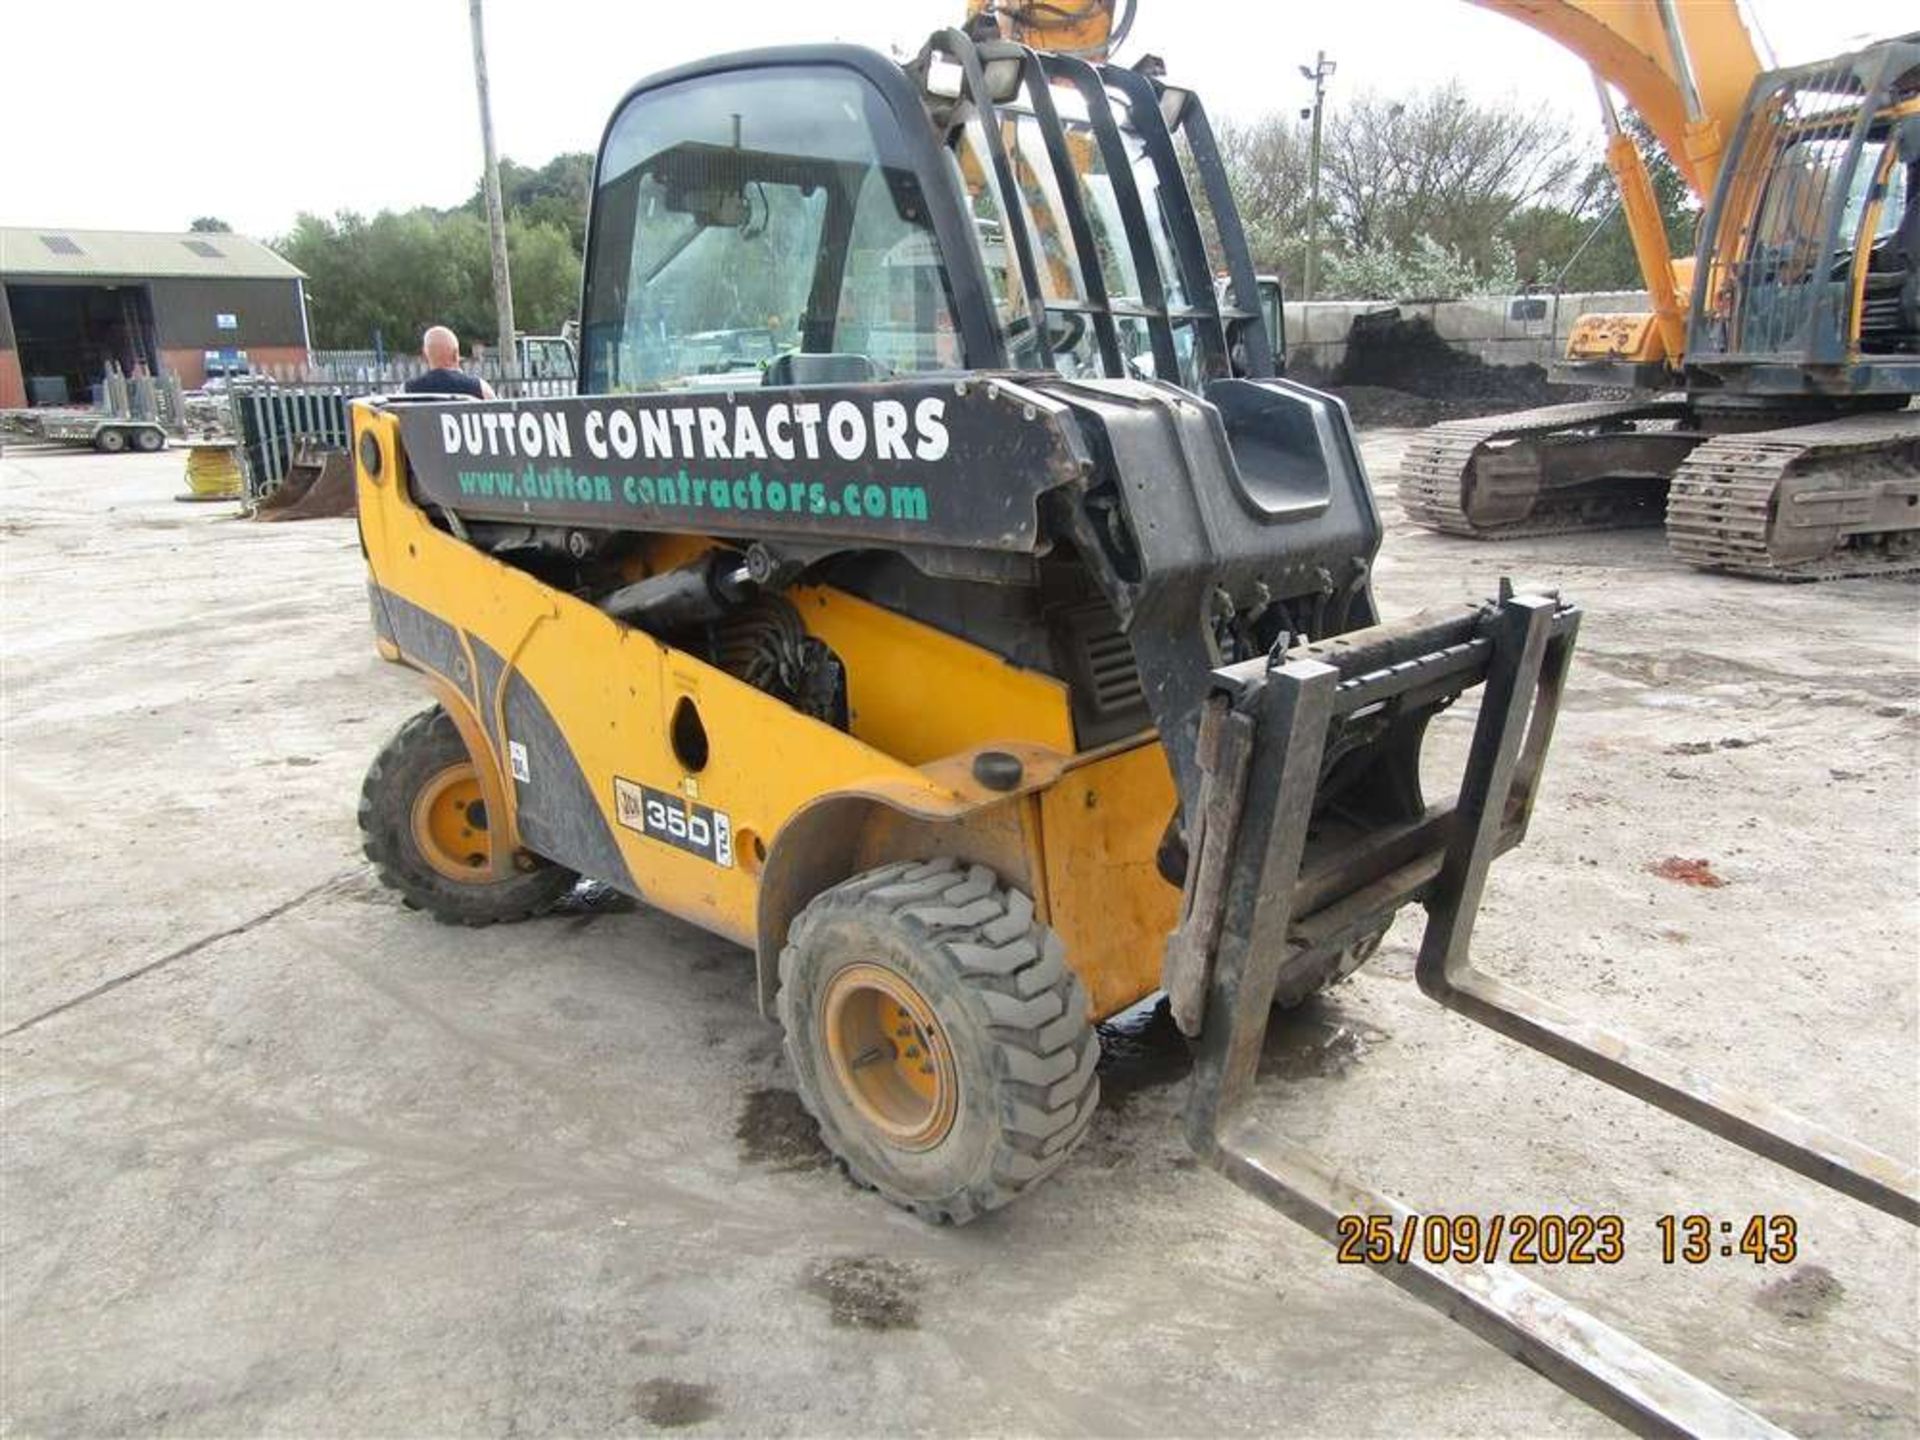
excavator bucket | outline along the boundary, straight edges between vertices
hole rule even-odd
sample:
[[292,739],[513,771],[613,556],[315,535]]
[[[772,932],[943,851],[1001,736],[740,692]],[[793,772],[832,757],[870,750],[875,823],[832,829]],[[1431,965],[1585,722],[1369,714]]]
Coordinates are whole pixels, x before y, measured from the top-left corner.
[[[1291,967],[1329,947],[1363,943],[1400,905],[1421,901],[1428,915],[1415,972],[1422,991],[1450,1009],[1767,1158],[1906,1221],[1920,1224],[1914,1169],[1708,1079],[1678,1061],[1601,1029],[1472,968],[1467,959],[1471,928],[1491,862],[1524,837],[1580,622],[1579,609],[1552,597],[1504,595],[1460,616],[1425,615],[1216,671],[1197,746],[1202,781],[1179,927],[1169,941],[1164,978],[1178,1025],[1197,1039],[1195,1081],[1186,1123],[1194,1150],[1229,1179],[1331,1242],[1342,1216],[1387,1216],[1401,1235],[1410,1209],[1356,1183],[1336,1166],[1264,1123],[1249,1103],[1274,998]],[[1649,1434],[1777,1435],[1766,1421],[1500,1263],[1436,1264],[1411,1249],[1375,1266],[1382,1275],[1632,1429]],[[1480,706],[1457,795],[1416,818],[1341,841],[1315,812],[1317,791],[1343,752],[1392,769],[1419,738],[1394,740],[1396,717],[1478,692]]]
[[281,485],[257,504],[251,517],[257,521],[272,522],[341,517],[353,514],[356,503],[351,459],[344,449],[302,449],[297,452]]

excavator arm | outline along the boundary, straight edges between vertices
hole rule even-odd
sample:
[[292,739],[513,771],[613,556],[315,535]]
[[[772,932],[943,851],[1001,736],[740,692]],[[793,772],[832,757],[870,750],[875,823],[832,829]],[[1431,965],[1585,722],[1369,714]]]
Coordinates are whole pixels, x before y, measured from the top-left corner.
[[1651,303],[1651,315],[1584,315],[1570,337],[1568,358],[1622,360],[1638,364],[1679,364],[1685,350],[1685,320],[1681,295],[1690,275],[1678,275],[1643,157],[1614,112],[1611,90],[1618,90],[1645,121],[1700,201],[1710,196],[1728,143],[1760,66],[1734,0],[1470,0],[1483,8],[1523,23],[1585,60],[1594,74],[1608,136],[1606,160],[1622,199],[1622,208]]
[[1535,29],[1585,61],[1599,79],[1618,90],[1646,122],[1699,199],[1711,194],[1726,145],[1738,123],[1751,85],[1762,69],[1734,0],[1469,0],[1476,5]]

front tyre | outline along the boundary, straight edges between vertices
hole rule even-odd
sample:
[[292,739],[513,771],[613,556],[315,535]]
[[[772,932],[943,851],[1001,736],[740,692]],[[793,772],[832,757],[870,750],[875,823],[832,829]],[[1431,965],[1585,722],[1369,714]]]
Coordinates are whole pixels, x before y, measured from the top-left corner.
[[408,907],[422,909],[443,923],[477,926],[528,918],[545,912],[574,887],[577,873],[523,851],[515,852],[513,871],[501,880],[489,876],[494,844],[477,772],[456,726],[444,710],[436,706],[407,720],[374,760],[364,781],[358,813],[364,851],[384,884],[399,892]]
[[1087,1129],[1098,1102],[1098,1050],[1081,986],[1066,965],[1060,940],[1035,919],[1030,898],[999,884],[990,870],[945,860],[897,863],[854,877],[818,895],[793,923],[780,962],[779,1014],[799,1093],[852,1178],[927,1219],[961,1224],[1000,1206],[1055,1170]]

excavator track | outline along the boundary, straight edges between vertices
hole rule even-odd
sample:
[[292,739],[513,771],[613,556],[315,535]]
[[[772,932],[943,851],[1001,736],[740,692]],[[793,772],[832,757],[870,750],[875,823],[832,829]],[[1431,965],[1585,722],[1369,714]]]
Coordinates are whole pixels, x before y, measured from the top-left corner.
[[1675,474],[1669,493],[1666,530],[1675,557],[1699,567],[1786,581],[1805,581],[1920,572],[1920,410],[1848,417],[1788,428],[1717,436],[1694,449]]
[[[1400,464],[1398,495],[1404,513],[1416,524],[1442,533],[1485,539],[1500,539],[1660,522],[1659,510],[1636,496],[1554,492],[1523,473],[1475,472],[1476,462],[1494,446],[1536,437],[1625,430],[1632,421],[1680,419],[1687,411],[1680,400],[1575,402],[1439,424],[1423,430],[1410,441]],[[1470,517],[1466,501],[1471,476],[1474,508],[1483,518]],[[1487,511],[1503,517],[1485,520]]]

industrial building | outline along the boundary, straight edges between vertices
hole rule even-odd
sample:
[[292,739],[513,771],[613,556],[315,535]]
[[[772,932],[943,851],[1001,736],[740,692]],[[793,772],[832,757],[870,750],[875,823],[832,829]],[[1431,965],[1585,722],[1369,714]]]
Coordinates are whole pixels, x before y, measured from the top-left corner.
[[191,388],[212,373],[307,360],[308,340],[303,273],[261,243],[228,232],[172,233],[0,227],[0,408],[84,402],[112,364],[126,373],[173,371]]

